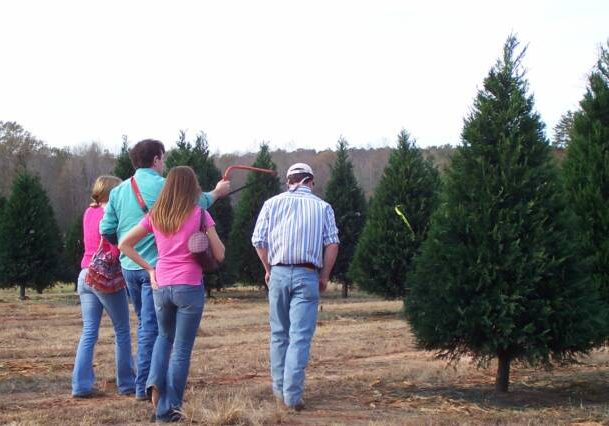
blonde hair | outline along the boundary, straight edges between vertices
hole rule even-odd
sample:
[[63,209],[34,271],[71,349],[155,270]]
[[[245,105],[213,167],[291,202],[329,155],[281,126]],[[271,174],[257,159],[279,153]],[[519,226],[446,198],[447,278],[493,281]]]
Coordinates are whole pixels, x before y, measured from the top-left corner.
[[201,189],[198,183],[197,178],[192,168],[187,166],[178,166],[171,169],[168,174],[164,185],[155,203],[150,212],[151,219],[155,228],[165,234],[173,234],[178,231],[186,219],[196,206],[201,193]]
[[121,179],[115,176],[106,175],[102,175],[97,178],[93,185],[91,193],[91,197],[92,201],[89,207],[100,207],[102,203],[106,203],[108,201],[110,192],[113,188],[119,185],[122,181]]

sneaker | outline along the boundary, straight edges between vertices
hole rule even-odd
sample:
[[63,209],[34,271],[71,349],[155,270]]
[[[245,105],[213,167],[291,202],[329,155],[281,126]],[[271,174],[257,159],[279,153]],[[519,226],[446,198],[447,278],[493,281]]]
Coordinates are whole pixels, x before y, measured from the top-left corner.
[[72,398],[79,399],[87,399],[96,397],[100,397],[105,395],[104,393],[96,389],[95,389],[91,391],[92,392],[77,394],[72,394]]
[[294,405],[288,405],[282,402],[281,401],[281,405],[278,399],[277,403],[278,407],[280,406],[285,410],[286,410],[291,413],[296,413],[301,411],[305,409],[305,405],[303,401],[302,400]]
[[175,409],[170,411],[167,415],[161,418],[154,416],[156,423],[174,423],[181,422],[186,420],[186,418],[182,413],[180,410]]
[[288,408],[290,411],[299,412],[305,409],[305,405],[303,401],[302,400],[292,406],[288,406]]
[[93,393],[87,393],[85,394],[74,394],[73,393],[72,398],[77,399],[86,399],[91,398],[94,396]]

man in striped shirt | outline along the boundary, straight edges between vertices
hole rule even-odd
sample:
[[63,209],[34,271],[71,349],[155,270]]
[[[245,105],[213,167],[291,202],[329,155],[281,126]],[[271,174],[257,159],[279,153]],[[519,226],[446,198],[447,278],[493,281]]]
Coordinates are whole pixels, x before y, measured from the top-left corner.
[[265,269],[265,280],[269,288],[269,317],[271,329],[270,357],[273,392],[277,399],[291,409],[298,411],[303,409],[304,372],[308,362],[311,342],[315,330],[320,292],[325,291],[338,251],[339,240],[333,209],[329,204],[312,194],[314,175],[311,167],[303,163],[296,163],[287,170],[289,190],[266,201],[259,214],[252,238],[252,242]]

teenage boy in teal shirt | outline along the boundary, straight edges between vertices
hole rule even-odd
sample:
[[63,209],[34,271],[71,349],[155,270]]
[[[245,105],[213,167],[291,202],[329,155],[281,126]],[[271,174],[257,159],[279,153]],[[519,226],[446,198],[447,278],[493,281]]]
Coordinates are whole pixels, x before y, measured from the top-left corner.
[[[138,320],[138,333],[136,391],[136,399],[148,401],[149,397],[146,393],[146,382],[150,366],[152,351],[158,332],[156,316],[150,283],[150,278],[147,272],[121,253],[120,259],[123,273]],[[134,178],[147,209],[150,209],[156,200],[164,184],[165,179],[161,175],[164,169],[165,148],[163,144],[156,140],[147,139],[139,142],[130,150],[129,155],[135,170]],[[126,180],[112,190],[100,226],[100,233],[109,240],[116,243],[134,226],[142,219],[145,213],[134,192],[130,180]],[[154,266],[157,259],[157,250],[153,235],[150,234],[135,246],[139,254],[149,263]],[[204,208],[210,207],[216,199],[227,194],[230,189],[230,182],[221,180],[213,191],[201,195],[199,205]]]

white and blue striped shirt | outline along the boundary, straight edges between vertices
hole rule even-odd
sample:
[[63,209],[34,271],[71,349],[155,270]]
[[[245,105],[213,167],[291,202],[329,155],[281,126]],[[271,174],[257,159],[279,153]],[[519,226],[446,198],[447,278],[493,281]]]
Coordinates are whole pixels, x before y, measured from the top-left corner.
[[255,228],[252,237],[252,244],[256,247],[268,249],[268,260],[270,265],[312,263],[319,268],[323,268],[323,248],[329,244],[339,243],[338,232],[335,221],[334,212],[330,204],[313,195],[310,188],[306,186],[301,186],[292,192],[288,191],[273,197],[265,202],[258,216]]

